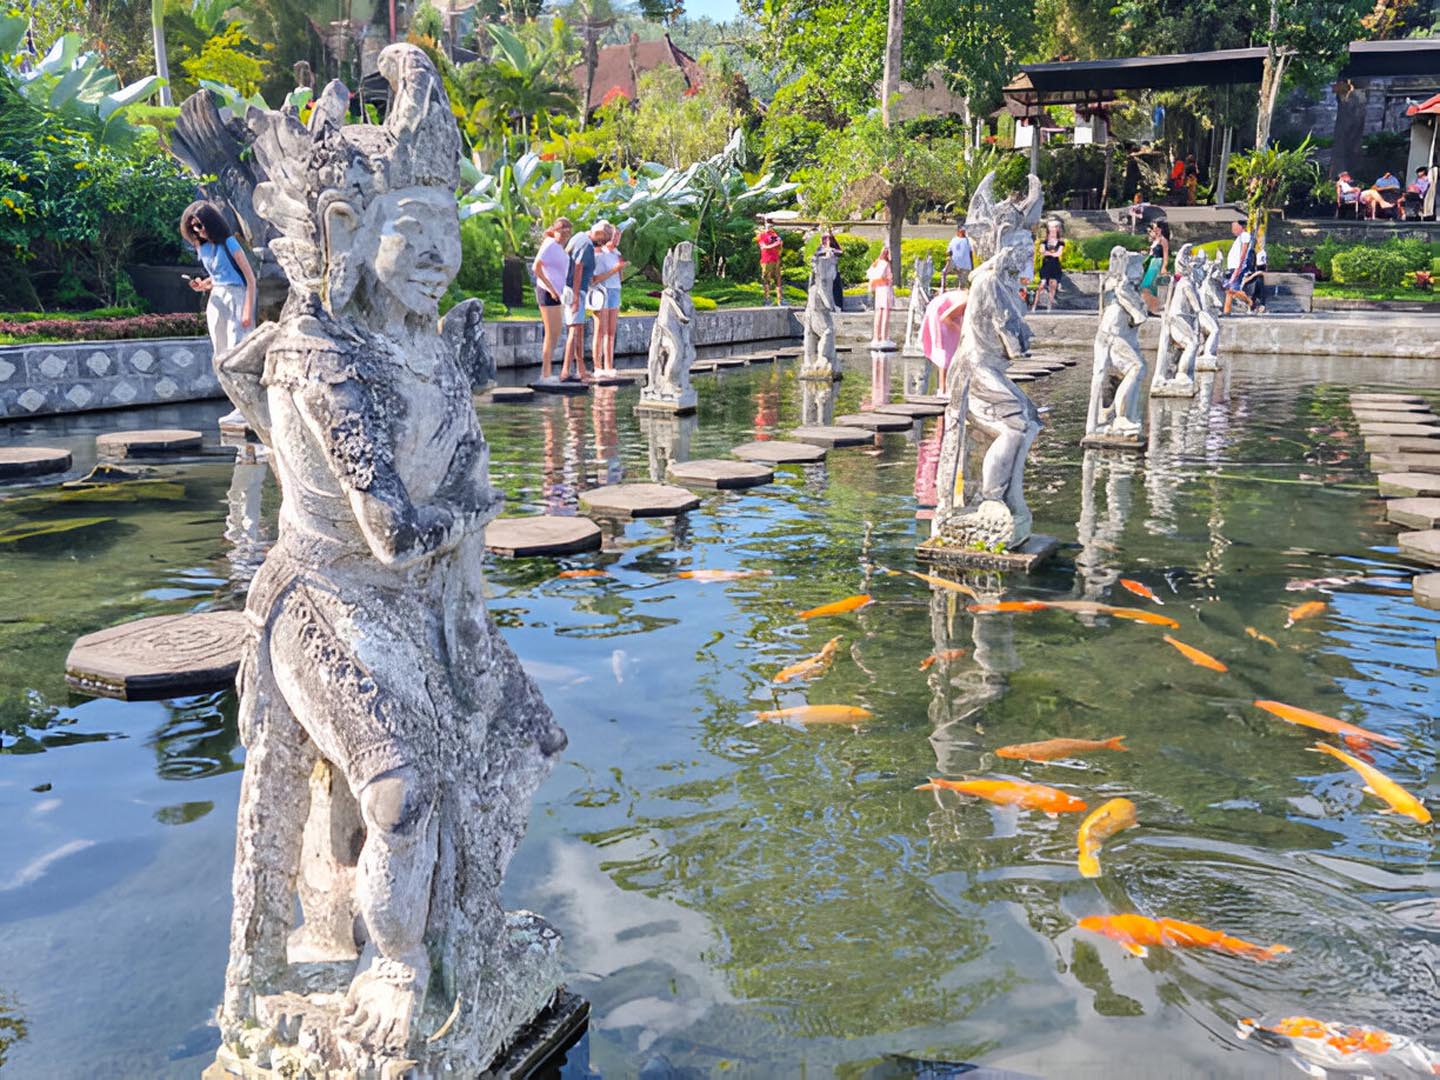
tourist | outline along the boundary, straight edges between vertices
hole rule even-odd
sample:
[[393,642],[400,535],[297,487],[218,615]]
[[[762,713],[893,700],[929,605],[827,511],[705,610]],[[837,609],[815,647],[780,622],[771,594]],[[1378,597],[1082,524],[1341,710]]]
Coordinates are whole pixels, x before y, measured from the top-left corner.
[[1232,224],[1232,243],[1227,254],[1226,265],[1225,298],[1222,314],[1229,315],[1235,298],[1243,301],[1248,309],[1253,307],[1252,301],[1244,290],[1243,284],[1246,276],[1254,270],[1254,257],[1252,236],[1243,219],[1236,219]]
[[1430,190],[1431,183],[1426,165],[1417,166],[1415,180],[1407,187],[1407,197],[1412,196],[1416,199],[1415,213],[1417,218],[1423,218],[1426,213],[1426,198]]
[[973,267],[973,249],[963,224],[957,224],[956,235],[948,242],[946,263],[942,269],[941,291],[945,291],[948,274],[953,271],[956,275],[956,288],[964,288],[968,285],[969,275]]
[[1198,169],[1194,162],[1192,154],[1186,167],[1184,183],[1185,195],[1185,205],[1194,206],[1198,204]]
[[621,297],[621,274],[626,264],[619,251],[620,230],[612,226],[604,243],[596,252],[595,274],[593,280],[589,305],[594,313],[596,325],[593,355],[596,371],[614,372],[614,354]]
[[1167,274],[1170,252],[1170,229],[1167,221],[1156,221],[1151,223],[1148,235],[1150,245],[1140,286],[1142,296],[1150,314],[1158,316],[1163,312],[1158,293],[1158,281]]
[[1377,190],[1388,193],[1400,191],[1402,185],[1399,179],[1395,177],[1391,171],[1387,170],[1371,185]]
[[1263,236],[1257,243],[1254,255],[1254,269],[1244,277],[1242,285],[1251,303],[1251,314],[1265,314],[1266,287],[1264,277],[1268,265],[1267,246]]
[[1335,185],[1336,195],[1336,208],[1335,215],[1338,219],[1345,206],[1356,206],[1358,216],[1361,198],[1361,188],[1353,180],[1349,171],[1341,171]]
[[1185,160],[1177,154],[1169,174],[1169,187],[1173,197],[1177,203],[1182,198],[1185,172]]
[[1059,220],[1051,220],[1046,227],[1046,235],[1041,244],[1041,254],[1040,283],[1031,306],[1032,311],[1037,308],[1042,295],[1047,295],[1047,311],[1052,311],[1061,276],[1061,259],[1066,242],[1061,235],[1061,226]]
[[836,265],[836,273],[833,279],[832,290],[832,296],[837,311],[843,310],[843,284],[838,271],[838,261],[842,251],[841,246],[831,228],[827,226],[824,230],[817,251],[826,251],[837,260]]
[[[1402,195],[1397,189],[1387,189],[1383,191],[1377,187],[1373,186],[1360,192],[1359,203],[1362,215],[1370,220],[1377,220],[1381,214],[1404,220],[1405,214]],[[1393,198],[1386,197],[1393,194]]]
[[775,303],[779,305],[783,304],[783,282],[781,272],[781,258],[783,250],[783,242],[779,234],[775,231],[768,217],[763,220],[763,226],[756,236],[759,252],[763,302],[768,305],[771,286],[775,291]]
[[959,344],[968,298],[967,289],[958,288],[951,290],[938,292],[927,305],[921,324],[919,339],[921,352],[940,371],[940,384],[944,386],[947,367]]
[[535,282],[535,293],[543,324],[542,367],[541,380],[550,380],[553,350],[561,335],[562,323],[562,296],[570,265],[565,246],[570,239],[573,226],[567,217],[558,217],[546,230],[531,269]]
[[[205,316],[212,347],[212,360],[218,366],[220,357],[240,342],[253,326],[257,289],[255,274],[245,253],[215,204],[201,200],[190,204],[181,215],[180,232],[183,238],[194,246],[207,276],[202,278],[187,277],[189,287],[196,292],[210,292]],[[237,425],[245,423],[245,418],[238,408],[219,419],[222,425]]]
[[873,298],[873,320],[871,348],[880,348],[890,343],[888,326],[894,298],[893,270],[889,246],[882,245],[880,252],[867,270],[867,282]]
[[[611,226],[607,221],[601,220],[592,225],[588,233],[574,234],[566,248],[570,268],[566,287],[562,293],[562,310],[567,332],[564,354],[562,358],[561,381],[570,382],[590,381],[584,364],[585,302],[594,277],[596,245],[604,243],[608,238]],[[573,374],[569,374],[572,362],[575,370]]]

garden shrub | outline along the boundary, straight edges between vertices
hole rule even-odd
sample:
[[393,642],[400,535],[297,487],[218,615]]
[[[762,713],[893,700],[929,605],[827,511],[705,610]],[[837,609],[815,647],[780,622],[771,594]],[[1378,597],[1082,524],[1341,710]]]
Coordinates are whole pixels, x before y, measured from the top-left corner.
[[1431,253],[1432,245],[1428,240],[1421,238],[1409,238],[1391,237],[1385,243],[1382,249],[1394,252],[1403,260],[1406,270],[1412,271],[1430,268],[1432,257]]
[[[865,279],[867,269],[874,256],[873,252],[879,252],[879,241],[873,243],[855,234],[838,233],[834,236],[841,248],[838,266],[839,277],[843,281],[852,282]],[[803,265],[808,265],[819,245],[820,233],[816,232],[807,239],[803,248]]]
[[934,274],[938,275],[942,272],[946,262],[948,240],[922,238],[902,239],[901,248],[902,255],[896,276],[908,283],[913,275],[915,259],[928,256],[932,259]]
[[1081,256],[1090,264],[1089,269],[1107,269],[1111,250],[1116,246],[1121,246],[1130,251],[1147,251],[1150,243],[1144,236],[1121,232],[1106,232],[1069,243],[1076,244]]
[[153,314],[117,319],[53,318],[18,318],[0,317],[0,335],[48,340],[122,340],[204,336],[208,331],[203,313],[176,313],[172,314]]
[[1392,248],[1357,246],[1339,252],[1333,257],[1331,267],[1334,281],[1341,284],[1358,284],[1389,289],[1398,288],[1403,283],[1408,268],[1401,252]]
[[467,292],[478,293],[497,287],[501,278],[504,244],[502,231],[493,220],[478,216],[473,216],[460,222],[461,264],[454,284]]

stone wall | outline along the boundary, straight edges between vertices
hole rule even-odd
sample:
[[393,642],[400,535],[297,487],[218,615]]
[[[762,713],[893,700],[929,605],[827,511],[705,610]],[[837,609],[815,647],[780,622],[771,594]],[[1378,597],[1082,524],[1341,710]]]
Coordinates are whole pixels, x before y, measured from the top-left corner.
[[[214,398],[222,395],[211,367],[211,344],[203,338],[190,338],[0,346],[0,420]],[[693,332],[698,347],[719,346],[794,337],[800,333],[797,313],[788,307],[731,309],[697,313]],[[538,364],[543,331],[540,321],[486,322],[486,331],[498,366],[501,370]],[[646,355],[655,315],[622,316],[617,329],[617,356]]]

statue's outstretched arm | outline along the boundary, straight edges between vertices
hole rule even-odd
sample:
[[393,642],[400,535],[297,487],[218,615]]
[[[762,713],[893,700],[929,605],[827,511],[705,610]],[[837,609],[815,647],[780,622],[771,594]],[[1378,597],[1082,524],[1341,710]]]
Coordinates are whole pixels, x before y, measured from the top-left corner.
[[1148,312],[1144,305],[1143,299],[1138,289],[1128,279],[1124,279],[1118,284],[1114,294],[1116,301],[1128,315],[1132,326],[1138,326],[1148,318]]
[[267,446],[271,444],[270,423],[267,391],[262,382],[267,354],[271,343],[279,329],[279,324],[267,321],[246,337],[222,357],[217,369],[217,376],[224,391],[245,417],[247,423]]

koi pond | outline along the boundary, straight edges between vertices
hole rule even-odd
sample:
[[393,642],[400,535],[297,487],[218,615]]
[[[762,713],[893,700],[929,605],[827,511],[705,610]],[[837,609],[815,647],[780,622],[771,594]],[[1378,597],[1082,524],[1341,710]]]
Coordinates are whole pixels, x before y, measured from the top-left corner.
[[[708,494],[691,514],[609,527],[603,552],[560,559],[490,560],[489,608],[569,733],[570,747],[541,793],[507,883],[508,905],[540,911],[564,933],[572,987],[593,1002],[588,1056],[565,1076],[953,1076],[916,1062],[975,1062],[1043,1078],[1283,1077],[1294,1067],[1235,1032],[1238,1018],[1304,1015],[1382,1027],[1440,1046],[1440,876],[1431,827],[1385,810],[1350,767],[1307,748],[1339,739],[1286,722],[1251,703],[1264,698],[1344,719],[1387,738],[1358,746],[1388,776],[1422,798],[1436,798],[1437,614],[1416,607],[1346,402],[1353,387],[1410,388],[1427,376],[1419,363],[1232,356],[1194,400],[1154,400],[1149,454],[1081,453],[1089,364],[1026,385],[1046,414],[1026,485],[1037,529],[1064,542],[1058,557],[1036,576],[963,575],[985,601],[1097,601],[1167,616],[1178,628],[1114,617],[1093,606],[970,613],[970,597],[917,580],[914,545],[928,535],[939,427],[934,418],[807,466],[780,466],[770,486]],[[227,944],[235,809],[243,760],[230,692],[143,704],[87,699],[66,690],[64,657],[76,636],[142,615],[237,607],[273,528],[278,495],[266,468],[217,457],[151,468],[145,480],[80,493],[36,486],[0,490],[0,967],[0,1077],[196,1077],[212,1059]],[[803,405],[845,412],[919,384],[925,361],[854,354],[833,402],[805,402],[791,362],[698,374],[699,416],[676,421],[637,420],[634,387],[480,410],[508,513],[573,513],[585,487],[650,477],[671,457],[712,457],[800,424]],[[922,786],[932,777],[1018,779],[1051,785],[1095,808],[1115,796],[1134,802],[1139,824],[1108,839],[1093,880],[1076,869],[1077,814],[1021,810]],[[1152,949],[1141,959],[1077,921],[1125,912],[1183,920],[1289,953],[1268,960],[1218,949]],[[218,403],[10,424],[0,441],[70,446],[87,469],[97,431],[182,424],[213,432]],[[995,756],[1007,744],[1121,736],[1124,745],[1035,763]],[[872,716],[834,725],[756,722],[756,712],[809,703],[859,707]],[[771,680],[835,638],[832,663],[814,679]],[[867,592],[872,604],[802,621],[799,612]],[[1229,669],[1198,665],[1163,638],[1167,633]],[[686,570],[759,571],[742,578],[679,577]]]

